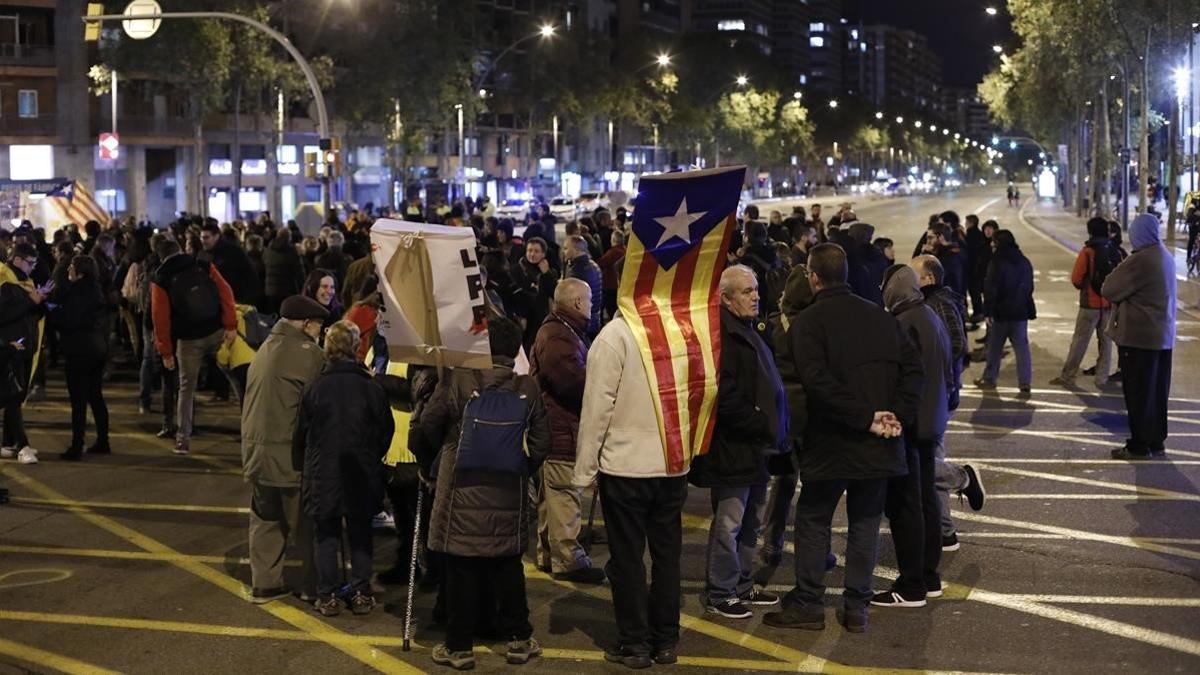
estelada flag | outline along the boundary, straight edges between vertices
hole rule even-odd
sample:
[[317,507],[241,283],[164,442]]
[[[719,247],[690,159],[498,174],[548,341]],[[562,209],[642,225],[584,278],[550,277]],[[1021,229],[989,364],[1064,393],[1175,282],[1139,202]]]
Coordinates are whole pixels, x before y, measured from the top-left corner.
[[51,192],[47,193],[45,198],[61,221],[82,225],[89,221],[94,220],[105,226],[109,219],[109,215],[99,204],[92,193],[81,183],[77,181],[66,181],[57,186]]
[[646,176],[641,179],[632,224],[633,237],[628,242],[618,298],[619,308],[640,348],[651,388],[669,471],[681,472],[694,456],[705,453],[711,436],[719,375],[720,349],[719,279],[723,270],[746,169],[743,165],[713,169]]

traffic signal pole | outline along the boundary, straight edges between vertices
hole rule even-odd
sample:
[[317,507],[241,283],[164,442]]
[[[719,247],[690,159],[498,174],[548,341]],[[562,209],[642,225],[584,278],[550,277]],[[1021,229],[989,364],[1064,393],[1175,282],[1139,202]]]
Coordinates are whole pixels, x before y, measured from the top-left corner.
[[[264,23],[243,15],[227,12],[195,11],[197,12],[173,12],[138,14],[114,14],[86,15],[81,17],[85,25],[99,24],[105,21],[134,21],[141,20],[150,21],[168,19],[221,19],[235,21],[249,25],[267,34],[283,47],[293,58],[302,71],[308,84],[316,105],[318,118],[319,146],[322,151],[329,150],[332,146],[327,110],[324,98],[314,72],[305,58],[286,36]],[[328,219],[331,207],[331,191],[328,176],[322,178],[322,200],[324,217]]]

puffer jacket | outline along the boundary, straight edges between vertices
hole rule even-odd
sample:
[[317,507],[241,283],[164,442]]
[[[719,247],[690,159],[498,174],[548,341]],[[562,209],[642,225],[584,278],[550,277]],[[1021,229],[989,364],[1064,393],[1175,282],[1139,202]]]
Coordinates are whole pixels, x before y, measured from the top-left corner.
[[381,510],[385,487],[384,458],[388,451],[394,430],[391,407],[383,388],[373,379],[364,365],[356,361],[340,360],[329,363],[320,377],[307,388],[301,402],[293,449],[295,458],[303,452],[302,502],[305,512],[316,520],[343,515],[356,518],[369,518]]
[[545,319],[529,354],[530,376],[536,380],[549,417],[552,441],[549,459],[574,462],[575,457],[580,413],[582,408],[585,383],[588,342],[584,335],[588,319],[553,312]]
[[286,235],[277,235],[284,238],[272,241],[263,253],[263,261],[265,269],[264,295],[277,301],[301,292],[305,277],[303,263],[295,249],[287,240]]
[[[513,359],[493,357],[493,368],[487,371],[455,369],[439,382],[431,398],[421,411],[410,432],[410,448],[426,476],[437,463],[437,480],[431,517],[428,547],[433,551],[468,557],[502,557],[522,554],[526,550],[529,519],[536,517],[527,490],[528,476],[537,472],[551,447],[549,421],[535,381],[530,377],[513,373]],[[464,407],[473,392],[485,387],[511,387],[530,401],[530,413],[525,436],[529,470],[522,475],[481,472],[456,472],[457,452]]]

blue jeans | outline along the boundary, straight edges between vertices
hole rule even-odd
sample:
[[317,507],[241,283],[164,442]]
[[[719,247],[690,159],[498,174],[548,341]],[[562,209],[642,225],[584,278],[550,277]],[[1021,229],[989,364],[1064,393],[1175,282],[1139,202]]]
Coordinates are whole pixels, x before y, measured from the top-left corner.
[[711,487],[711,498],[714,516],[710,526],[707,550],[707,576],[706,593],[710,604],[750,594],[753,588],[752,574],[757,545],[757,538],[764,515],[767,497],[767,488],[765,484],[755,486]]
[[844,492],[849,526],[846,554],[844,603],[847,611],[864,612],[873,595],[872,580],[877,558],[880,522],[884,511],[887,479],[864,480],[810,480],[802,482],[796,509],[794,529],[796,586],[787,598],[787,603],[805,608],[823,606],[825,590],[826,557],[830,546],[832,517]]
[[1032,379],[1032,360],[1027,330],[1029,321],[1003,321],[993,320],[989,328],[987,338],[987,358],[984,379],[993,382],[997,380],[1001,363],[1005,341],[1011,342],[1016,360],[1019,386],[1030,386]]

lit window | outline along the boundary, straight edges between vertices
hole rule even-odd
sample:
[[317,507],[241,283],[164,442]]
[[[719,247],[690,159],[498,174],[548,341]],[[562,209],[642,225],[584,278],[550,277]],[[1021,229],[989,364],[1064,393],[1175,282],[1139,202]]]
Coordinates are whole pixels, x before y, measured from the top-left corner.
[[803,74],[801,74],[799,78],[799,81],[801,85],[803,85],[807,84],[807,75]]
[[814,36],[810,38],[810,47],[823,48],[825,45],[825,41],[824,37]]
[[209,166],[209,174],[215,176],[228,175],[232,175],[232,161],[228,159],[211,159]]
[[264,159],[243,159],[241,170],[243,175],[266,175],[267,171],[267,161]]
[[810,23],[809,29],[810,33],[817,32],[824,32],[826,29],[824,23],[820,22]]
[[860,51],[864,53],[867,51],[867,46],[865,42],[864,43],[860,43]]
[[718,22],[717,27],[718,31],[745,31],[745,22],[742,20],[723,20]]
[[11,145],[9,147],[10,179],[15,180],[33,180],[48,179],[54,177],[54,168],[53,145]]
[[38,92],[34,90],[20,90],[18,97],[18,113],[20,118],[38,118]]
[[856,29],[852,29],[850,32],[850,37],[856,41],[859,37],[859,31]]
[[280,163],[293,163],[298,161],[297,156],[297,148],[293,145],[282,145],[277,147],[277,158]]

